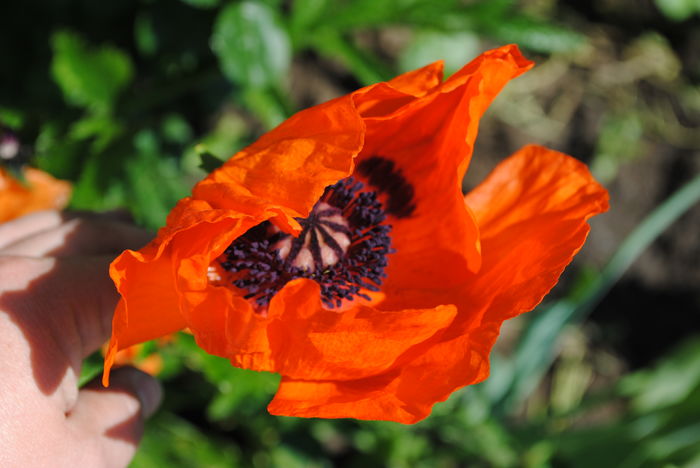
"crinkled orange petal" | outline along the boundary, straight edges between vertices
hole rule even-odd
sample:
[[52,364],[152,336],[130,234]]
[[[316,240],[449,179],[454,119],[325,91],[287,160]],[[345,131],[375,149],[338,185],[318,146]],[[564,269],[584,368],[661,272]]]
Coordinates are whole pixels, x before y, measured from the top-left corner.
[[395,391],[397,371],[376,377],[353,381],[313,381],[299,380],[283,377],[274,398],[267,407],[270,414],[277,415],[303,417],[342,418],[351,418],[392,421],[407,424],[416,422],[425,416],[413,414],[413,407],[398,398]]
[[417,98],[423,97],[441,84],[443,72],[443,62],[439,61],[416,70],[402,74],[387,82],[365,88],[354,93],[356,110],[363,118],[378,117],[389,115]]
[[364,125],[355,108],[350,95],[299,112],[234,156],[222,167],[194,187],[193,197],[206,200],[215,208],[226,208],[253,215],[262,210],[277,207],[289,216],[286,221],[274,219],[277,223],[282,222],[299,228],[291,217],[307,215],[326,187],[349,175],[354,167],[354,156],[361,150],[364,140]]
[[329,310],[322,307],[320,299],[320,287],[314,280],[296,279],[287,284],[271,301],[267,328],[271,349],[272,368],[268,369],[289,377],[311,380],[321,379],[350,380],[379,374],[391,368],[402,354],[448,327],[456,315],[456,308],[450,305],[427,309],[409,309],[398,311],[381,311],[362,305],[341,311]]
[[44,172],[33,168],[25,168],[23,174],[26,180],[26,185],[22,184],[14,179],[6,170],[0,168],[0,222],[4,222],[35,211],[64,208],[69,200],[71,192],[71,186],[68,182],[56,179]]
[[196,185],[192,197],[181,200],[169,216],[166,225],[151,244],[138,252],[126,251],[113,262],[110,273],[123,299],[115,313],[109,350],[105,362],[104,382],[108,382],[108,374],[116,352],[135,343],[158,337],[188,326],[198,342],[207,352],[222,356],[232,356],[242,352],[262,367],[270,353],[264,323],[241,296],[235,296],[228,288],[209,281],[208,268],[229,244],[252,227],[269,219],[287,232],[297,231],[300,227],[295,217],[306,216],[326,187],[349,174],[353,168],[355,155],[360,151],[364,140],[364,126],[349,95],[298,113],[233,157],[223,166]]
[[[591,217],[607,211],[609,207],[607,191],[593,179],[586,165],[567,155],[541,146],[531,145],[523,148],[499,165],[489,177],[465,197],[465,202],[472,209],[479,224],[484,248],[488,245],[490,253],[487,266],[465,290],[467,303],[491,302],[491,306],[481,321],[504,320],[534,308],[556,283],[564,268],[581,248],[590,229],[586,221]],[[486,293],[481,288],[496,281],[499,286]]]
[[[134,345],[178,331],[184,327],[185,323],[178,311],[178,297],[172,283],[171,265],[166,257],[143,264],[143,258],[151,252],[143,252],[127,251],[120,255],[118,263],[112,265],[110,273],[115,281],[122,297],[116,309],[112,322],[112,334],[105,360],[103,379],[105,385],[109,384],[109,374],[119,351]],[[123,270],[128,264],[129,282],[123,282]],[[128,303],[124,298],[128,296]]]
[[438,86],[442,83],[444,63],[443,61],[437,61],[418,69],[407,72],[394,78],[387,82],[389,86],[404,93],[419,97],[423,96]]
[[[126,250],[110,265],[110,274],[122,298],[115,312],[109,349],[105,361],[105,370],[103,381],[108,382],[109,372],[116,352],[137,343],[157,338],[187,327],[191,328],[197,339],[206,342],[211,341],[214,334],[215,345],[223,340],[221,329],[222,323],[214,310],[203,315],[192,314],[193,306],[209,299],[202,292],[211,287],[207,273],[216,251],[221,252],[234,239],[251,227],[259,223],[262,219],[243,216],[231,210],[215,210],[205,201],[187,198],[180,201],[168,217],[168,225],[161,229],[156,239],[139,251]],[[236,301],[230,301],[225,308],[234,307]]]
[[555,284],[562,271],[582,246],[589,230],[586,220],[608,209],[608,193],[592,178],[585,165],[566,155],[537,146],[528,146],[501,163],[487,179],[466,197],[466,202],[473,210],[481,231],[483,263],[480,271],[453,294],[459,305],[459,315],[451,327],[410,361],[383,376],[354,382],[304,381],[284,378],[270,408],[271,413],[286,415],[391,420],[412,424],[427,416],[435,402],[444,400],[457,388],[480,381],[488,376],[488,357],[503,321],[534,308]]
[[[387,116],[367,119],[366,143],[357,164],[368,157],[379,156],[391,160],[414,189],[415,212],[409,217],[392,217],[392,244],[397,252],[390,257],[383,291],[388,297],[382,308],[430,307],[451,301],[443,293],[464,282],[472,272],[478,271],[480,263],[479,232],[475,221],[462,199],[461,182],[470,158],[480,118],[494,97],[507,82],[531,68],[532,63],[524,59],[516,46],[507,46],[483,54],[423,97]],[[405,291],[412,291],[411,300],[405,300]]]
[[488,373],[488,364],[483,357],[466,345],[459,347],[457,342],[434,343],[424,360],[421,354],[414,354],[418,358],[407,366],[397,366],[391,371],[374,377],[353,381],[310,381],[283,377],[274,398],[267,408],[270,414],[303,417],[340,418],[351,418],[367,420],[383,420],[409,424],[416,423],[429,415],[434,404],[447,398],[452,391],[486,377]]

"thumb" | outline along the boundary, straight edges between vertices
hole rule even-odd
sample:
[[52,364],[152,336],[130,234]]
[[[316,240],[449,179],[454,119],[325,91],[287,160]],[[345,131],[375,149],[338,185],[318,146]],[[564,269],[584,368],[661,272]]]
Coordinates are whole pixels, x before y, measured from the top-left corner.
[[89,459],[100,462],[94,466],[125,467],[133,457],[143,432],[144,419],[151,416],[157,408],[162,398],[162,390],[158,381],[147,374],[131,367],[122,367],[113,371],[110,388],[103,388],[96,379],[81,390],[76,405],[68,416],[68,421],[85,439],[95,442],[87,445],[86,449],[95,450],[95,454],[87,454]]

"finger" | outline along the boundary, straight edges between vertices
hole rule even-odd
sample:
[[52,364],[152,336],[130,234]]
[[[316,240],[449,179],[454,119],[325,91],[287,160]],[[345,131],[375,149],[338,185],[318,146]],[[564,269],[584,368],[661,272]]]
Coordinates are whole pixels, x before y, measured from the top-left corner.
[[0,249],[0,254],[11,255],[32,256],[36,257],[45,256],[97,255],[120,252],[128,248],[138,248],[146,244],[151,237],[147,232],[131,225],[103,217],[79,217],[42,231],[37,232],[8,244]]
[[130,367],[125,367],[114,370],[110,388],[104,388],[95,380],[80,391],[77,403],[73,409],[67,416],[67,421],[88,440],[98,437],[98,443],[89,445],[99,451],[102,456],[106,466],[123,467],[127,465],[133,456],[143,432],[144,419],[151,416],[159,405],[162,398],[162,389],[157,380],[142,372]]
[[[111,333],[111,321],[119,296],[109,275],[109,265],[113,257],[109,257],[68,257],[55,259],[54,267],[51,272],[44,277],[42,283],[37,283],[35,287],[37,301],[43,300],[52,305],[52,313],[58,320],[66,325],[73,324],[76,330],[79,343],[76,347],[76,360],[80,362],[106,342]],[[66,337],[66,328],[55,327]]]
[[0,249],[17,241],[41,231],[55,227],[61,224],[64,220],[64,215],[57,211],[52,210],[40,211],[0,224]]
[[16,331],[11,334],[6,330],[3,334],[4,353],[14,350],[17,355],[27,355],[30,365],[25,374],[43,394],[51,396],[59,406],[71,408],[77,398],[75,387],[83,359],[106,342],[110,334],[112,314],[119,297],[107,273],[111,257],[74,257],[52,258],[0,257],[0,309],[7,318],[5,322],[7,330]]

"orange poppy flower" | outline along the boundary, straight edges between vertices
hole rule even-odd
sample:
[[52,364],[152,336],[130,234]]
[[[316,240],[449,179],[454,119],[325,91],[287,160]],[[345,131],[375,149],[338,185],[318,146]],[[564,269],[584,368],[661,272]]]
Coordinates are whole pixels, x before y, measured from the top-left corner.
[[480,116],[503,85],[532,66],[513,45],[486,52],[442,83],[442,63],[436,63],[298,113],[237,154],[195,186],[192,196],[179,201],[155,240],[139,251],[126,251],[111,265],[111,275],[122,297],[113,319],[113,333],[105,365],[105,384],[116,350],[188,327],[205,351],[228,358],[236,367],[281,373],[282,381],[268,411],[280,415],[333,418],[344,417],[413,423],[429,415],[432,406],[458,388],[487,378],[489,353],[504,320],[533,308],[546,294],[586,239],[588,218],[607,209],[607,194],[582,164],[565,155],[536,146],[526,147],[500,165],[483,184],[464,198],[460,186],[470,158]]
[[56,179],[41,170],[27,167],[22,171],[27,184],[19,182],[0,166],[0,222],[4,222],[35,211],[51,209],[62,209],[67,203],[70,197],[71,189],[70,183]]

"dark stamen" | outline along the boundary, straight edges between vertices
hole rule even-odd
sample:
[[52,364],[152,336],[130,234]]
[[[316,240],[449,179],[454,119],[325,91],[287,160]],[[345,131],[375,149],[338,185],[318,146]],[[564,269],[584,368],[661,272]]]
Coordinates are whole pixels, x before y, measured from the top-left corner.
[[328,307],[341,307],[344,300],[351,301],[358,297],[369,300],[369,296],[363,291],[378,291],[384,277],[388,254],[392,253],[390,236],[391,226],[384,224],[386,216],[375,192],[363,191],[364,185],[350,177],[328,187],[307,218],[298,219],[302,227],[301,233],[295,238],[281,231],[267,221],[251,229],[229,246],[220,260],[221,267],[235,275],[232,284],[245,291],[245,298],[253,300],[261,308],[266,306],[274,295],[288,282],[296,278],[310,278],[321,286],[321,300]]
[[369,184],[378,190],[378,191],[387,195],[387,201],[386,212],[398,218],[405,218],[411,216],[415,210],[416,206],[414,202],[415,191],[413,187],[405,178],[400,169],[396,168],[394,162],[388,159],[377,156],[371,156],[361,161],[357,167],[357,171],[362,175],[367,178]]

